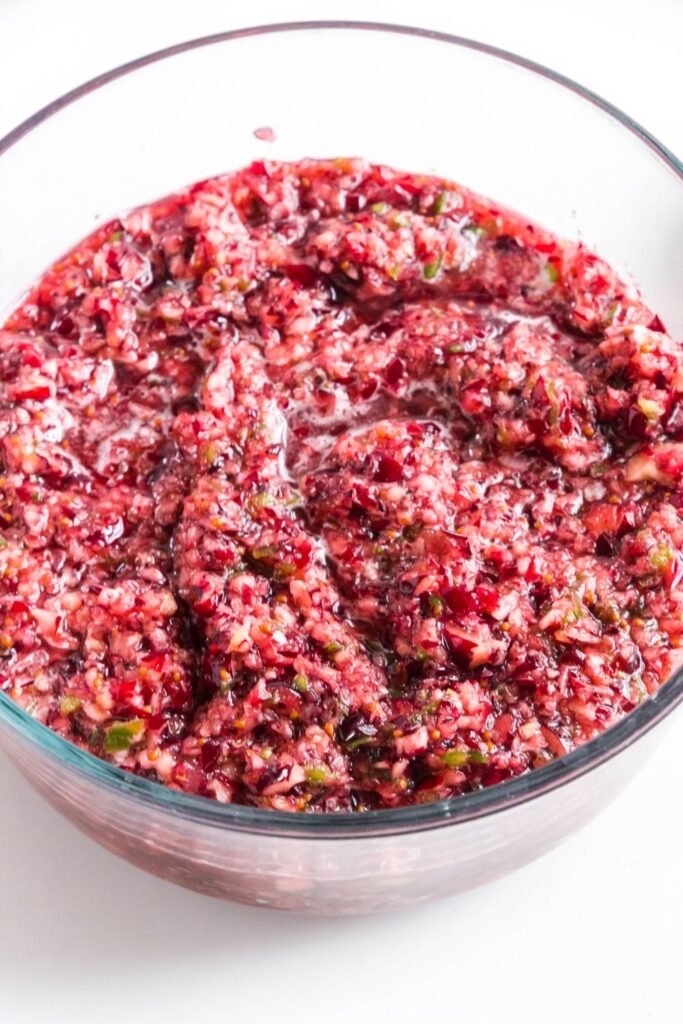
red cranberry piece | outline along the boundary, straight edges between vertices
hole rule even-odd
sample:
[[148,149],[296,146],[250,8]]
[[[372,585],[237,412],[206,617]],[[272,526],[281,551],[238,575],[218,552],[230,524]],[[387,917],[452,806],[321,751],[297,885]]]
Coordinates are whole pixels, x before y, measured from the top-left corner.
[[137,686],[135,680],[122,680],[112,685],[112,694],[117,704],[125,710],[132,710],[137,711],[138,706],[135,699],[137,694]]
[[491,614],[498,608],[498,595],[496,591],[493,587],[483,585],[476,587],[474,591],[477,609],[478,610]]
[[615,548],[614,541],[605,533],[601,533],[597,539],[595,545],[595,551],[596,555],[606,557],[613,555]]
[[182,678],[180,680],[170,679],[165,681],[164,688],[168,697],[169,706],[174,710],[179,711],[186,710],[190,696],[188,681]]
[[194,603],[193,608],[196,614],[204,617],[208,617],[212,615],[216,608],[218,603],[218,597],[214,592],[201,597]]
[[527,425],[530,431],[537,437],[545,437],[547,430],[546,422],[538,417],[529,417],[527,420]]
[[25,366],[35,369],[41,367],[43,361],[40,354],[33,347],[23,347],[21,353],[21,363]]
[[639,438],[646,438],[648,430],[648,421],[644,414],[638,409],[631,407],[627,410],[626,419],[626,429],[631,436]]
[[384,372],[384,378],[387,384],[391,387],[397,387],[403,376],[405,367],[402,359],[397,357],[389,363]]
[[683,431],[683,406],[678,399],[674,397],[666,414],[662,422],[664,427],[668,433],[677,436]]
[[643,663],[641,655],[637,647],[633,645],[628,648],[619,652],[616,656],[615,661],[618,667],[623,671],[627,673],[632,674],[641,669]]
[[260,777],[255,787],[257,792],[261,793],[270,786],[276,783],[286,780],[289,776],[290,766],[281,766],[274,765],[266,768]]
[[578,665],[582,665],[585,661],[586,654],[578,647],[568,647],[566,651],[563,653],[562,660],[563,663]]
[[[444,786],[443,777],[443,773],[428,775],[422,774],[418,781],[415,781],[415,790],[418,792],[428,792],[440,790]],[[411,771],[413,778],[417,772]]]
[[27,388],[16,392],[15,397],[17,401],[31,400],[41,402],[47,400],[50,396],[50,388],[45,385],[43,386],[37,386],[33,388]]
[[248,169],[252,174],[262,177],[268,177],[268,173],[264,161],[260,160],[257,160],[252,162]]
[[496,785],[512,777],[512,772],[502,769],[494,768],[492,769],[488,769],[482,773],[482,784],[487,787]]
[[164,666],[166,656],[163,651],[149,654],[143,660],[146,667],[156,672],[160,672]]
[[655,315],[652,319],[648,325],[648,329],[656,332],[665,333],[666,329],[662,321],[658,315]]
[[666,571],[665,578],[667,586],[672,590],[677,587],[683,574],[683,559],[681,559],[680,555],[676,554],[668,566]]
[[355,193],[349,193],[346,198],[346,208],[348,212],[357,213],[364,209],[367,201],[365,196]]
[[220,745],[211,741],[208,741],[200,747],[200,760],[202,768],[207,772],[212,771],[216,766],[219,760],[221,753],[221,749]]
[[547,676],[547,671],[548,665],[545,656],[539,651],[533,650],[529,650],[526,657],[518,667],[514,675],[515,682],[528,685],[536,685],[539,679],[545,679]]
[[182,739],[186,736],[188,729],[184,716],[180,715],[170,715],[166,720],[163,738],[163,744],[171,744]]
[[62,318],[55,328],[57,332],[63,337],[69,337],[75,332],[75,324],[73,318],[67,315]]
[[464,668],[468,666],[476,643],[474,639],[466,636],[458,635],[452,632],[447,623],[444,628],[444,634],[450,650],[452,654]]
[[351,496],[354,507],[358,507],[362,511],[370,511],[375,506],[370,494],[369,488],[362,484],[354,484]]
[[407,714],[397,714],[390,719],[390,722],[394,729],[400,730],[404,733],[409,734],[414,731],[416,728]]
[[451,611],[457,614],[471,612],[476,610],[476,603],[472,592],[462,587],[452,586],[445,589],[442,593],[442,597]]
[[630,505],[618,507],[620,512],[618,525],[616,533],[617,538],[621,538],[637,526],[638,512],[636,506]]
[[565,408],[559,417],[558,426],[560,433],[567,436],[573,432],[574,422],[572,418],[571,410],[569,408]]
[[337,733],[340,742],[346,744],[360,740],[373,738],[376,734],[376,729],[374,725],[365,719],[363,715],[357,712],[349,715],[342,719],[338,726]]
[[470,558],[471,552],[469,540],[464,536],[445,529],[427,535],[425,539],[425,547],[427,552],[434,557],[442,561],[456,553],[463,558]]
[[374,479],[379,482],[386,483],[399,482],[403,480],[403,469],[400,463],[394,458],[383,453],[380,453],[377,459],[377,463],[374,475]]
[[498,596],[495,589],[486,585],[479,585],[469,592],[466,588],[454,586],[446,588],[441,595],[452,612],[456,613],[483,612],[490,614],[495,611],[498,605]]
[[514,252],[522,248],[522,242],[517,238],[508,234],[501,234],[494,241],[493,246],[497,252]]
[[359,392],[361,397],[364,401],[368,401],[373,396],[377,389],[378,383],[376,380],[370,379],[362,384]]
[[116,274],[120,276],[121,270],[118,255],[114,249],[110,249],[107,254],[106,259],[107,266]]
[[316,271],[311,267],[306,264],[289,264],[284,267],[284,272],[289,279],[305,288],[311,288],[315,283],[317,279]]

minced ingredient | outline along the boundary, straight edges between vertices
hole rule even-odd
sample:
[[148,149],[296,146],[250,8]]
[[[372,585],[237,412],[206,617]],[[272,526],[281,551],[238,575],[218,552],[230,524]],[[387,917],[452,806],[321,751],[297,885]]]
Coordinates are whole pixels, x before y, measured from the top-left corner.
[[502,782],[563,755],[606,729],[663,684],[678,662],[683,628],[683,353],[632,287],[580,243],[565,241],[447,180],[397,172],[356,158],[292,163],[258,162],[135,210],[99,229],[48,271],[0,331],[0,655],[0,686],[28,713],[74,743],[132,773],[220,801],[307,812],[374,809],[437,800]]

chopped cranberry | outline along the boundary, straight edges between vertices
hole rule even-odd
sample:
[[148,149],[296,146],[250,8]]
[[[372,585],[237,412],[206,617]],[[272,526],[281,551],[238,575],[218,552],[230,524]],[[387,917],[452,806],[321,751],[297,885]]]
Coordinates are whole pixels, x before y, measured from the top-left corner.
[[30,400],[38,402],[43,402],[49,398],[51,394],[49,386],[45,385],[22,389],[15,391],[15,397],[17,401],[21,401]]
[[403,469],[398,460],[390,456],[380,453],[377,459],[374,479],[384,483],[399,482],[403,480]]
[[455,613],[484,612],[490,614],[495,611],[498,605],[498,594],[494,588],[484,585],[476,587],[471,591],[462,587],[448,586],[442,593],[443,598],[450,610]]
[[627,411],[626,418],[626,429],[631,436],[638,438],[645,438],[648,433],[648,420],[641,410],[630,407]]
[[288,278],[304,288],[311,288],[315,283],[317,279],[317,274],[314,268],[306,264],[287,264],[283,269]]
[[338,727],[337,733],[341,742],[345,744],[372,739],[376,736],[377,731],[375,726],[370,722],[360,713],[354,713],[343,718]]
[[290,770],[289,766],[285,765],[282,766],[274,765],[266,768],[262,773],[256,785],[256,789],[258,793],[262,793],[270,787],[289,778]]
[[373,379],[369,379],[364,382],[360,389],[360,395],[363,400],[367,401],[377,392],[378,382]]
[[405,366],[402,359],[395,357],[387,366],[384,371],[384,378],[389,387],[396,388],[400,383],[403,377],[405,370]]
[[597,555],[608,557],[613,555],[615,548],[614,540],[607,534],[603,533],[598,536],[595,545],[595,551]]
[[221,748],[219,744],[209,741],[203,743],[200,749],[200,760],[203,771],[210,772],[217,766],[221,753]]
[[0,686],[40,721],[123,769],[206,798],[308,813],[374,809],[442,798],[500,783],[573,749],[615,722],[666,681],[677,661],[683,606],[683,420],[679,398],[683,346],[665,335],[663,324],[599,257],[453,184],[344,158],[288,164],[261,160],[240,171],[207,180],[102,226],[43,276],[0,332],[0,437],[3,471],[0,487]]

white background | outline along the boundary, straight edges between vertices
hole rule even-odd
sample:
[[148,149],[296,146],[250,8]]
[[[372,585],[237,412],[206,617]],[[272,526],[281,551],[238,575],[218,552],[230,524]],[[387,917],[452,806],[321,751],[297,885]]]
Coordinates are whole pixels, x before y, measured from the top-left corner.
[[[40,800],[0,754],[0,1021],[10,1024],[108,1024],[112,1022],[321,1022],[376,1021],[415,1024],[422,1020],[484,1024],[683,1021],[682,959],[683,717],[678,717],[635,783],[605,814],[562,847],[516,874],[472,893],[411,911],[369,919],[314,920],[217,903],[144,875],[85,839]],[[309,2],[253,0],[248,4],[214,0],[0,0],[0,135],[60,93],[107,68],[179,40],[243,25],[310,18],[354,18],[419,24],[485,40],[556,68],[605,96],[641,122],[675,152],[683,155],[683,0],[469,0],[465,2]]]

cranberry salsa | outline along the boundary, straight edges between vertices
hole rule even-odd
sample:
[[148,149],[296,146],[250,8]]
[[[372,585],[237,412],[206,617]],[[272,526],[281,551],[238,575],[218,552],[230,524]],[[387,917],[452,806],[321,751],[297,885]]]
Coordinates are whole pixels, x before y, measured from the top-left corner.
[[367,810],[440,799],[501,782],[562,755],[609,727],[662,685],[679,661],[683,622],[683,352],[635,291],[581,244],[565,241],[450,182],[348,159],[291,163],[259,162],[136,210],[99,229],[48,271],[0,331],[1,388],[0,687],[31,715],[74,743],[136,774],[215,800],[297,811]]

